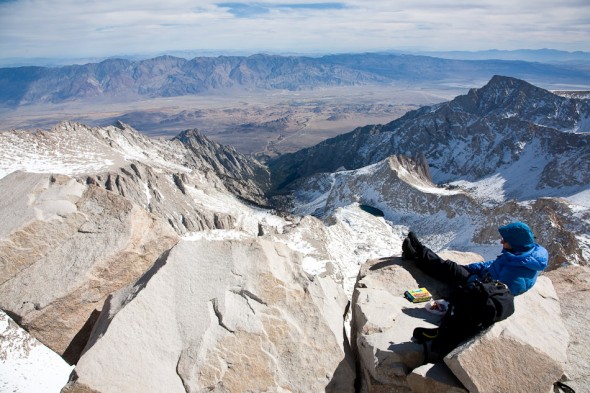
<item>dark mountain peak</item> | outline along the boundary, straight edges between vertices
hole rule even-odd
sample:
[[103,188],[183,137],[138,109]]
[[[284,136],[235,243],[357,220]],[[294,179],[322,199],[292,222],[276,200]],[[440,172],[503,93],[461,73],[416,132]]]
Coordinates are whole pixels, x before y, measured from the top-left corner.
[[508,76],[498,75],[494,75],[487,84],[480,89],[490,88],[505,87],[510,87],[512,88],[524,85],[535,87],[527,82],[523,80],[516,78]]
[[120,130],[124,130],[132,127],[120,120],[118,120],[114,123],[114,127],[118,128]]
[[460,96],[451,101],[449,104],[453,109],[484,116],[493,113],[503,113],[508,110],[512,111],[519,110],[525,107],[530,108],[530,101],[549,103],[563,99],[546,90],[519,79],[505,76],[495,75],[491,79],[486,85],[480,88],[476,88],[470,89],[467,95]]
[[511,96],[524,93],[532,97],[549,93],[548,91],[533,85],[523,80],[511,77],[496,75],[491,78],[491,80],[484,86],[477,90],[482,98],[496,98],[500,100],[504,100]]
[[180,133],[171,140],[177,140],[195,151],[203,152],[206,151],[211,152],[218,156],[222,154],[230,156],[240,157],[240,159],[252,160],[250,158],[237,152],[233,146],[220,144],[208,138],[197,129],[189,129]]

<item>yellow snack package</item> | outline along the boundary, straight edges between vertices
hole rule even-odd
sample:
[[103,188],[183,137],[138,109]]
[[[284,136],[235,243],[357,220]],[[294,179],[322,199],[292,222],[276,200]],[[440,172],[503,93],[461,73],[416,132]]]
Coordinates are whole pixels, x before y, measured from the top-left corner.
[[403,294],[406,298],[414,303],[424,302],[428,301],[432,299],[432,295],[430,294],[426,288],[417,288],[419,289],[414,289],[408,290]]

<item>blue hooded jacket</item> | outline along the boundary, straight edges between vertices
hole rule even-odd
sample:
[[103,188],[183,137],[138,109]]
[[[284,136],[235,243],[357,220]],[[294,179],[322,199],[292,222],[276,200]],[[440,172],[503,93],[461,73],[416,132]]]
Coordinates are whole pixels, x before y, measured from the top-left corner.
[[485,262],[475,263],[464,266],[470,273],[482,278],[489,273],[493,279],[500,281],[508,286],[513,295],[518,295],[525,292],[533,286],[536,281],[539,272],[544,270],[547,266],[548,260],[548,253],[546,249],[538,244],[534,244],[533,248],[525,252],[513,253],[505,249],[503,249],[501,254],[494,260]]

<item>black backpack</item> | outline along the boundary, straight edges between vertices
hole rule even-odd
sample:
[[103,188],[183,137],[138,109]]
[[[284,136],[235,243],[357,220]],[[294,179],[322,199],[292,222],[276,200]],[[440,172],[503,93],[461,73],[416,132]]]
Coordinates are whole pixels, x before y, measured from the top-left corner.
[[514,297],[506,285],[488,276],[480,280],[475,280],[462,285],[449,297],[449,308],[441,323],[438,336],[433,342],[433,348],[445,355],[463,341],[467,340],[494,323],[505,319],[514,313]]
[[499,281],[487,276],[480,280],[477,279],[471,282],[461,285],[458,290],[453,293],[450,299],[450,313],[461,319],[463,323],[468,323],[477,326],[487,327],[496,322],[506,319],[514,313],[514,297],[507,286]]

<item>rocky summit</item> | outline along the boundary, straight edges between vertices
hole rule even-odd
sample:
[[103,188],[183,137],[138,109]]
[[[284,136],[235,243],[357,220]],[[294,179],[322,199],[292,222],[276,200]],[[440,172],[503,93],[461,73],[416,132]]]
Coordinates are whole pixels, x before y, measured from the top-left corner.
[[[362,391],[373,392],[439,392],[516,392],[549,391],[555,381],[561,378],[566,367],[568,346],[570,337],[561,312],[558,295],[548,277],[541,277],[533,289],[515,298],[516,313],[506,320],[499,322],[472,339],[467,341],[446,356],[443,363],[428,363],[428,355],[422,345],[408,340],[415,327],[436,327],[440,322],[441,316],[428,312],[423,303],[414,304],[399,295],[409,287],[427,286],[436,299],[448,296],[448,287],[420,272],[411,262],[398,258],[384,258],[368,262],[362,267],[353,297],[353,334],[360,363]],[[440,256],[465,264],[481,258],[475,255],[456,253],[444,253]],[[577,347],[579,343],[572,343],[571,347]]]
[[[514,78],[494,77],[488,84],[452,101],[414,111],[391,123],[364,127],[296,153],[280,157],[266,166],[228,146],[213,143],[196,130],[187,130],[171,140],[148,138],[122,122],[110,127],[91,127],[64,121],[48,131],[0,131],[0,336],[0,390],[59,392],[271,392],[549,392],[558,380],[583,393],[590,387],[585,292],[590,284],[590,182],[587,172],[589,100],[554,94]],[[440,317],[402,297],[405,290],[424,286],[438,299],[448,298],[450,287],[419,272],[411,262],[401,258],[402,240],[412,229],[428,247],[461,264],[494,259],[501,249],[497,227],[516,220],[528,222],[537,242],[549,249],[550,264],[532,289],[516,298],[514,315],[462,343],[441,361],[430,362],[422,346],[411,340],[413,328],[438,325]],[[38,370],[54,370],[52,377]]]

